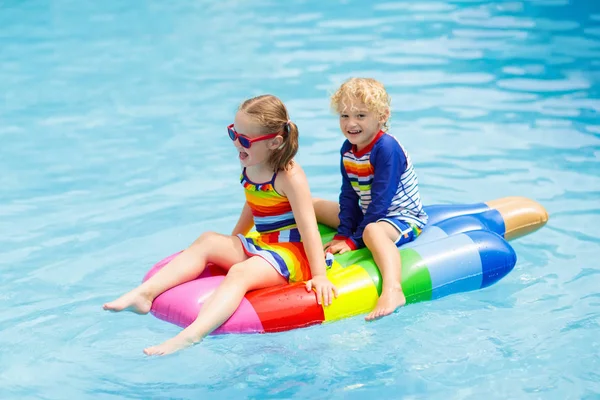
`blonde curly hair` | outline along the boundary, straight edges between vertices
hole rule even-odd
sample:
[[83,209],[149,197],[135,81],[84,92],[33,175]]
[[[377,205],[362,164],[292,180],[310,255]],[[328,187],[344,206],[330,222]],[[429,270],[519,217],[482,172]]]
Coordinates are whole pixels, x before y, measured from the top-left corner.
[[382,130],[386,131],[389,127],[388,121],[391,115],[390,111],[391,99],[384,86],[381,82],[371,78],[350,78],[342,84],[339,88],[331,97],[331,107],[333,111],[338,113],[345,109],[352,106],[353,100],[358,100],[365,104],[369,110],[376,113],[379,118],[385,118]]

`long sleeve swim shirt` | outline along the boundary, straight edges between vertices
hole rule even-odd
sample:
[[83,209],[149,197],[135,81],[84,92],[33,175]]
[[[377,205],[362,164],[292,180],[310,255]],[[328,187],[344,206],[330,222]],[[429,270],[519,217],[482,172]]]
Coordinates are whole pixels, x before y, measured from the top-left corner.
[[418,180],[410,158],[398,140],[390,134],[380,131],[371,143],[359,152],[347,139],[341,147],[341,162],[342,186],[339,198],[340,210],[339,216],[340,222],[336,239],[345,239],[351,249],[365,247],[362,237],[366,226],[383,218],[395,218],[420,228],[424,228],[428,218],[423,209],[418,186]]

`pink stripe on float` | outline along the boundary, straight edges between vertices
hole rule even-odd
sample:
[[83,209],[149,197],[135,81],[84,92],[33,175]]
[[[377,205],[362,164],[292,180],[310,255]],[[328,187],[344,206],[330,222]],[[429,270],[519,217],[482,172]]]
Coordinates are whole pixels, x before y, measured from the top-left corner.
[[[225,276],[214,276],[195,280],[181,284],[164,292],[154,300],[151,311],[153,315],[162,320],[172,323],[181,327],[186,327],[194,321],[204,303],[221,283]],[[262,324],[250,302],[244,298],[238,308],[230,318],[219,328],[211,334],[239,333],[260,333],[264,332]],[[173,308],[172,305],[178,305]]]

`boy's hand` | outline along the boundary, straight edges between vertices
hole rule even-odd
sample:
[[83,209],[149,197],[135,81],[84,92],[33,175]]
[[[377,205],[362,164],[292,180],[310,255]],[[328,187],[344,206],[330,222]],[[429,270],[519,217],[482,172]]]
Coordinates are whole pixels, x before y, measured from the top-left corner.
[[345,240],[341,240],[337,239],[339,240],[333,240],[329,242],[324,245],[324,250],[329,252],[333,254],[342,254],[348,251],[352,250]]
[[337,298],[338,294],[338,290],[329,280],[326,275],[319,275],[314,277],[310,280],[306,282],[306,287],[307,291],[311,291],[314,287],[317,295],[317,300],[318,304],[322,304],[322,303],[326,306],[330,305],[332,301],[332,297]]

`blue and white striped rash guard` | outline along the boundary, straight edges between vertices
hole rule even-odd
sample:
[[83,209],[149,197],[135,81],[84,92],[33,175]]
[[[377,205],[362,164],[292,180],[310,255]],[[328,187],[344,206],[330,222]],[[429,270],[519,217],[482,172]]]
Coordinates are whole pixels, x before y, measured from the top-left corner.
[[409,156],[396,138],[390,134],[380,131],[371,143],[364,149],[359,151],[346,139],[341,149],[341,171],[343,179],[339,200],[340,206],[338,234],[335,239],[345,239],[352,249],[364,247],[362,237],[365,227],[370,223],[375,222],[382,218],[395,218],[422,229],[427,222],[428,217],[423,208],[418,187],[418,179]]

